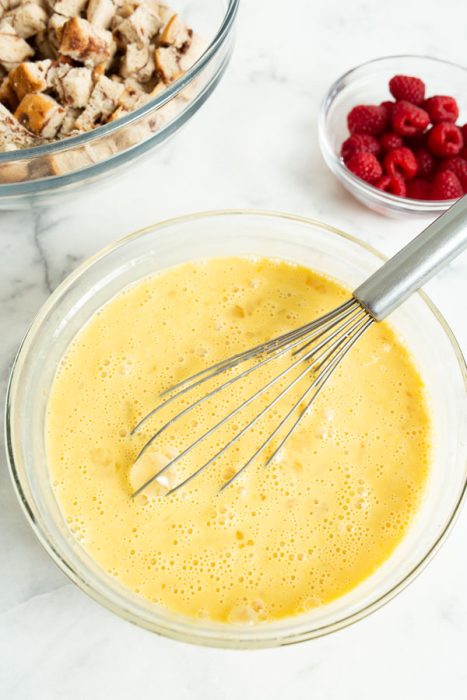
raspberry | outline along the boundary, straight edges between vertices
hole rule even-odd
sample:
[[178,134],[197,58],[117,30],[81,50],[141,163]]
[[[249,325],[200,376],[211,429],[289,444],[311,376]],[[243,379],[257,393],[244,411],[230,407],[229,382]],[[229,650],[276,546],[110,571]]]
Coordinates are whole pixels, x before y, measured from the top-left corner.
[[449,122],[442,122],[432,127],[428,135],[428,147],[433,154],[442,157],[446,157],[458,155],[463,146],[463,139],[461,130],[455,125]]
[[417,177],[407,182],[407,197],[413,199],[418,199],[425,200],[430,198],[430,182],[422,178]]
[[391,120],[393,108],[395,104],[395,102],[391,101],[385,101],[380,104],[380,107],[384,109],[386,113],[386,115],[388,122]]
[[446,159],[440,164],[438,171],[441,172],[447,170],[451,171],[456,175],[460,182],[462,186],[464,193],[467,193],[467,160],[458,156]]
[[386,132],[381,136],[379,140],[382,150],[386,153],[393,149],[402,147],[404,144],[402,137],[397,134],[393,132]]
[[399,175],[383,175],[375,184],[376,187],[381,190],[398,196],[405,197],[406,195],[406,184],[403,178]]
[[384,157],[384,166],[386,174],[393,176],[399,175],[406,179],[409,179],[415,176],[417,172],[417,161],[412,151],[406,147],[402,147],[391,151]]
[[440,200],[453,199],[463,196],[463,190],[460,182],[456,175],[451,170],[446,170],[437,173],[432,181],[430,189],[430,199]]
[[466,144],[467,146],[467,124],[462,125],[464,126],[459,127],[461,130],[463,136],[464,144]]
[[403,136],[411,136],[424,131],[429,124],[430,120],[427,112],[406,101],[399,101],[394,107],[392,117],[392,125],[395,132]]
[[342,145],[341,154],[345,163],[354,155],[359,152],[367,152],[372,153],[376,156],[378,156],[380,151],[380,146],[376,138],[367,134],[354,134],[344,141]]
[[414,153],[417,163],[417,174],[422,177],[429,178],[434,172],[436,168],[436,160],[429,150],[425,147],[422,146],[414,151]]
[[453,97],[440,95],[429,98],[424,101],[423,108],[428,112],[430,119],[433,124],[439,123],[443,121],[454,122],[456,121],[459,115],[459,109],[456,101]]
[[425,96],[425,85],[423,81],[416,77],[401,75],[395,75],[389,82],[389,90],[397,101],[403,100],[419,106],[423,101]]
[[350,171],[360,178],[371,184],[375,183],[382,175],[382,168],[375,155],[365,152],[361,152],[356,154],[348,161],[347,166]]
[[384,131],[387,123],[386,110],[380,106],[372,105],[358,105],[349,112],[347,119],[348,127],[351,134],[365,134],[376,135]]

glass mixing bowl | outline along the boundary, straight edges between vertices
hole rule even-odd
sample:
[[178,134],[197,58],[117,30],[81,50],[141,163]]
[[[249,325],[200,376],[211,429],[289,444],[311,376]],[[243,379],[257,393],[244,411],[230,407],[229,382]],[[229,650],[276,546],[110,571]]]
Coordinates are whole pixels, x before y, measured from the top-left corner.
[[233,26],[240,0],[174,0],[171,4],[194,30],[206,45],[204,53],[186,73],[146,105],[115,121],[90,131],[58,142],[20,150],[0,153],[0,209],[17,209],[40,202],[48,202],[56,196],[75,191],[78,187],[91,186],[104,177],[115,173],[169,139],[191,118],[210,95],[220,80],[229,62],[233,45]]
[[55,497],[49,475],[44,436],[47,401],[58,363],[75,335],[101,306],[130,283],[165,268],[198,258],[243,254],[275,257],[297,262],[330,276],[352,289],[382,264],[382,257],[374,250],[350,236],[318,222],[291,216],[264,212],[228,211],[190,215],[160,223],[119,240],[83,264],[56,289],[35,319],[16,358],[7,395],[6,444],[12,477],[20,500],[38,538],[61,569],[89,595],[124,618],[153,631],[190,642],[212,646],[253,648],[287,644],[323,635],[354,622],[381,606],[412,580],[439,547],[454,519],[465,493],[467,479],[465,413],[466,366],[459,348],[444,319],[424,294],[416,294],[391,316],[391,323],[413,353],[427,387],[433,415],[434,433],[433,462],[425,495],[419,511],[406,536],[388,561],[356,588],[334,602],[297,617],[252,626],[239,624],[226,625],[181,616],[147,601],[123,587],[89,557],[67,527]]
[[349,136],[346,117],[351,108],[359,104],[378,104],[391,98],[388,85],[390,78],[397,74],[402,74],[420,77],[425,82],[427,96],[451,94],[458,102],[460,114],[457,124],[467,123],[467,68],[459,65],[428,56],[402,55],[375,59],[354,68],[343,75],[331,86],[322,103],[319,116],[319,143],[324,160],[331,171],[349,192],[365,205],[381,214],[392,216],[435,216],[448,208],[456,200],[416,200],[397,196],[381,191],[357,177],[345,166],[340,156],[342,143]]

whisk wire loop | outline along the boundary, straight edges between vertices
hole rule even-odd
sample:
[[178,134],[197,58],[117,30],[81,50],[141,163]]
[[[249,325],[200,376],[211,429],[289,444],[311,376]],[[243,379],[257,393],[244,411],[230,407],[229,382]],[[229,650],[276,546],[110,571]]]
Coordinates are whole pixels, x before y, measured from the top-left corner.
[[314,402],[327,380],[354,344],[373,322],[372,318],[356,299],[352,298],[330,312],[310,323],[204,369],[163,392],[161,397],[173,394],[150,412],[133,429],[132,434],[136,433],[147,420],[176,399],[209,380],[250,360],[259,360],[194,401],[168,420],[143,446],[137,457],[137,461],[163,432],[193,409],[249,374],[291,352],[292,363],[273,377],[266,383],[190,444],[135,491],[132,496],[140,494],[165,472],[195,449],[198,445],[249,405],[268,391],[302,363],[307,366],[291,381],[256,415],[242,429],[203,464],[168,492],[173,493],[191,481],[223,454],[297,385],[307,374],[316,375],[311,383],[263,443],[240,469],[222,486],[221,491],[235,480],[272,441],[310,394],[314,391],[306,406],[266,463],[270,463],[297,427]]

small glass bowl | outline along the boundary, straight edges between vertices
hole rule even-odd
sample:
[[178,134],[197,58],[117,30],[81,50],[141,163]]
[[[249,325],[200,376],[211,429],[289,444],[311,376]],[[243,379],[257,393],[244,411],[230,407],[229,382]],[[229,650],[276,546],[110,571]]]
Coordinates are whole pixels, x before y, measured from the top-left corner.
[[358,621],[392,598],[420,572],[444,539],[463,501],[467,480],[465,414],[466,367],[460,350],[445,320],[424,294],[415,294],[391,315],[391,323],[413,354],[426,385],[432,411],[434,428],[432,465],[424,498],[407,534],[388,560],[367,579],[338,600],[299,616],[256,625],[219,623],[182,616],[148,601],[121,585],[115,578],[99,567],[73,536],[60,509],[50,480],[45,441],[45,419],[50,388],[58,365],[73,338],[99,308],[128,285],[165,268],[193,260],[226,255],[250,255],[280,258],[304,265],[336,279],[352,290],[381,265],[383,259],[376,251],[348,235],[319,222],[283,214],[236,210],[195,214],[159,223],[119,240],[80,266],[55,290],[36,317],[18,353],[9,383],[6,412],[6,444],[10,469],[17,495],[37,537],[60,568],[92,598],[127,620],[158,633],[192,643],[219,647],[254,648],[284,645],[321,636]]
[[169,139],[192,117],[213,91],[224,73],[232,52],[234,35],[233,31],[239,0],[174,0],[172,5],[195,31],[208,48],[187,72],[147,104],[121,118],[88,132],[49,144],[8,152],[0,152],[0,209],[18,209],[38,203],[47,203],[55,198],[85,186],[92,186],[96,181],[115,173]]
[[351,108],[359,104],[378,104],[386,100],[392,99],[388,86],[389,81],[396,73],[420,77],[426,83],[427,95],[446,94],[452,95],[458,102],[460,113],[458,123],[467,123],[467,68],[459,65],[427,56],[402,55],[375,59],[350,70],[333,83],[323,100],[320,110],[318,127],[320,148],[325,161],[331,171],[351,194],[361,202],[378,213],[389,216],[420,215],[425,216],[436,215],[446,210],[455,200],[417,200],[400,197],[381,191],[357,177],[347,169],[340,156],[342,142],[349,136],[346,117]]

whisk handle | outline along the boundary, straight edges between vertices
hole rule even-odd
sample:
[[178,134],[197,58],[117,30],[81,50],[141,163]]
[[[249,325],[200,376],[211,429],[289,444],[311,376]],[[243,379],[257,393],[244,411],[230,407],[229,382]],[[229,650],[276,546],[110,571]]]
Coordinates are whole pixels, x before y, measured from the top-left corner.
[[383,320],[415,291],[436,274],[467,247],[467,194],[460,199],[387,262],[354,291],[353,295],[370,313],[378,321]]

